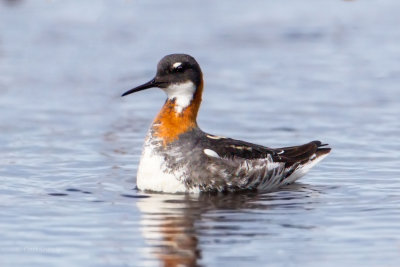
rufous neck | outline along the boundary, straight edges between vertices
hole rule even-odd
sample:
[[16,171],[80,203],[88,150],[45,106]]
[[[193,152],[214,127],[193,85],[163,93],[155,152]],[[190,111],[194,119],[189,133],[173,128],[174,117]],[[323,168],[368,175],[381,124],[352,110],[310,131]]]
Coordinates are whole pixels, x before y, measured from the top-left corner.
[[203,82],[201,82],[199,86],[196,87],[190,99],[189,100],[187,95],[178,94],[173,92],[167,92],[168,98],[167,100],[155,119],[152,126],[153,134],[157,137],[162,139],[164,144],[165,145],[176,140],[180,135],[197,127],[197,117],[202,98]]

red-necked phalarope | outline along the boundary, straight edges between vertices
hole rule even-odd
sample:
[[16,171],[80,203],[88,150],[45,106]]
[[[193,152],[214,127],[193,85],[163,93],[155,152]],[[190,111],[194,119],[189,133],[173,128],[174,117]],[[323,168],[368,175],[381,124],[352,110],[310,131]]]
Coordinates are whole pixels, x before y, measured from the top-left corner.
[[208,134],[202,131],[198,126],[196,120],[201,101],[203,88],[203,76],[199,65],[193,57],[185,54],[172,54],[166,56],[158,63],[156,76],[151,81],[125,92],[122,96],[153,87],[161,88],[167,95],[167,100],[152,124],[145,141],[137,175],[137,187],[141,190],[147,190],[172,193],[181,192],[222,191],[258,190],[273,191],[284,185],[292,183],[307,173],[309,169],[325,157],[331,150],[319,141],[313,141],[304,145],[274,149],[246,142]]

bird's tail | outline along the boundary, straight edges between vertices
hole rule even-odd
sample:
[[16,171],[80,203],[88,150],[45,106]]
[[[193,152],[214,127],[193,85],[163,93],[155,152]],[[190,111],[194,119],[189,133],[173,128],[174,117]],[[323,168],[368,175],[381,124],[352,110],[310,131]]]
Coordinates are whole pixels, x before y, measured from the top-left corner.
[[292,168],[292,172],[285,178],[285,182],[289,184],[294,182],[303,176],[314,166],[323,159],[330,153],[331,149],[327,144],[323,144],[319,141],[313,141],[309,143],[301,146],[282,148],[285,152],[281,155],[288,158],[288,163],[297,167]]

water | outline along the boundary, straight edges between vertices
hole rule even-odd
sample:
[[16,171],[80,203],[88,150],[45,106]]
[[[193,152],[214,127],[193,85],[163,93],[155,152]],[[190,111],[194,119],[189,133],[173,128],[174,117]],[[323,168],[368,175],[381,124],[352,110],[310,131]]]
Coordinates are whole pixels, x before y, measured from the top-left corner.
[[[0,257],[0,266],[175,266],[179,264],[213,266],[224,264],[239,266],[400,266],[400,172],[399,168],[400,134],[400,56],[399,1],[303,1],[255,1],[251,2],[209,1],[194,3],[183,1],[158,2],[154,1],[6,1],[0,2]],[[151,90],[120,99],[121,93],[152,78],[156,64],[163,55],[174,52],[186,52],[196,57],[203,69],[207,85],[198,123],[204,130],[217,135],[224,135],[274,147],[300,144],[316,139],[330,143],[333,148],[332,154],[298,183],[273,193],[190,196],[142,193],[135,189],[135,176],[144,135],[165,98],[160,90]]]

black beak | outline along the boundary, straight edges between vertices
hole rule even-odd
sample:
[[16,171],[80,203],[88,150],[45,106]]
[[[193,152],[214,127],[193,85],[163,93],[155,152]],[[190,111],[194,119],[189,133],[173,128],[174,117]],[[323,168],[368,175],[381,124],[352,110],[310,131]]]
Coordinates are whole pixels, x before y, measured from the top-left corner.
[[152,80],[146,83],[134,88],[129,90],[121,95],[122,97],[127,95],[133,93],[144,90],[149,88],[158,87],[161,83],[156,81],[154,77]]

